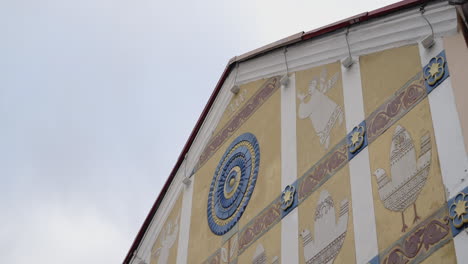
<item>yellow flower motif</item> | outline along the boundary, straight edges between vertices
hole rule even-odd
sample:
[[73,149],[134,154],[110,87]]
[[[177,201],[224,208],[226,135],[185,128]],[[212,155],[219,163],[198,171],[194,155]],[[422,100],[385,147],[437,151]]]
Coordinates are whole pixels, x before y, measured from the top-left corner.
[[444,57],[440,56],[438,56],[432,58],[429,63],[424,69],[423,71],[424,73],[424,77],[428,84],[432,86],[444,76],[445,72],[444,68],[446,63]]
[[457,217],[461,217],[462,215],[467,214],[466,208],[467,206],[467,202],[461,200],[456,203],[454,211],[455,211]]
[[358,143],[360,135],[360,133],[356,131],[356,132],[353,133],[351,139],[352,144],[354,145]]
[[431,76],[432,77],[434,78],[435,77],[438,72],[439,74],[440,68],[440,64],[436,62],[432,64],[429,67],[429,72]]
[[468,223],[468,195],[462,192],[459,192],[455,197],[452,203],[450,204],[449,209],[449,216],[452,220],[453,224],[456,228],[460,228],[466,223]]
[[281,207],[283,210],[287,210],[290,206],[291,207],[294,202],[295,188],[295,187],[291,185],[287,185],[281,196]]
[[364,143],[364,138],[365,130],[364,126],[358,125],[360,126],[357,126],[353,129],[349,138],[349,151],[352,153],[354,153],[360,149]]

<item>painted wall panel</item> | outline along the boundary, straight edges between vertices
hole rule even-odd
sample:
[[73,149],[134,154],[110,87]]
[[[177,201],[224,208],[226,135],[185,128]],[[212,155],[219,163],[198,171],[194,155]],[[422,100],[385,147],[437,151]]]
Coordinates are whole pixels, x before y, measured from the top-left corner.
[[369,153],[370,159],[375,210],[379,249],[381,251],[387,248],[408,231],[445,205],[445,192],[442,181],[428,100],[425,99],[393,125],[369,146]]
[[319,188],[303,202],[299,206],[299,229],[300,234],[299,247],[299,257],[300,263],[323,263],[319,260],[329,259],[330,260],[334,259],[335,263],[356,263],[355,253],[354,236],[350,182],[349,167],[345,166]]
[[[281,135],[280,94],[278,82],[278,78],[272,78],[265,80],[260,80],[241,86],[241,92],[233,98],[231,102],[245,90],[253,90],[251,98],[245,97],[246,101],[243,107],[241,106],[237,113],[245,113],[241,116],[236,116],[236,112],[213,136],[212,141],[221,138],[219,146],[209,143],[207,148],[213,147],[204,158],[202,153],[200,166],[194,175],[196,179],[193,192],[191,226],[196,228],[191,228],[190,233],[189,251],[188,258],[190,263],[201,263],[207,259],[228,240],[226,236],[214,234],[208,226],[207,213],[208,196],[214,174],[220,164],[225,164],[223,155],[229,158],[230,152],[226,152],[234,140],[245,133],[250,133],[255,136],[259,147],[259,164],[256,182],[246,207],[237,223],[228,234],[240,230],[273,201],[281,190]],[[220,137],[217,135],[225,135]]]
[[374,110],[381,105],[398,90],[410,79],[416,74],[421,71],[420,59],[417,45],[411,45],[390,49],[360,57],[360,65],[361,71],[363,92],[365,116],[369,116]]
[[345,116],[344,112],[343,93],[340,62],[336,62],[302,71],[296,72],[296,85],[297,131],[297,166],[298,178],[305,173],[346,135]]
[[281,225],[276,225],[267,233],[255,242],[238,257],[238,263],[267,264],[277,264],[281,263]]

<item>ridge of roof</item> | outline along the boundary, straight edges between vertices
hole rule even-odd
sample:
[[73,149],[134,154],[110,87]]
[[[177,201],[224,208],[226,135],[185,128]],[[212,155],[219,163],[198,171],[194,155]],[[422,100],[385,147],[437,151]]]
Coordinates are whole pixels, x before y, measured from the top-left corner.
[[235,66],[239,62],[248,60],[262,55],[268,52],[306,40],[318,37],[349,26],[393,13],[419,5],[438,0],[403,0],[369,12],[365,12],[306,32],[302,31],[274,42],[232,58],[228,62],[210,97],[187,140],[171,172],[136,236],[122,264],[129,264],[144,236],[144,235],[170,186],[176,174],[205,120],[223,84],[230,72]]

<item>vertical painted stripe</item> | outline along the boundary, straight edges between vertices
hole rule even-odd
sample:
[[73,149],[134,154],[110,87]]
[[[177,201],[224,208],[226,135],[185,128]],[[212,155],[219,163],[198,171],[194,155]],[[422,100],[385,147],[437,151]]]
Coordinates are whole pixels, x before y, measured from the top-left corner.
[[[465,171],[468,167],[468,163],[464,146],[464,142],[451,84],[451,78],[449,77],[431,92],[428,96],[432,118],[436,144],[438,152],[439,159],[443,182],[446,190],[446,199],[449,199],[465,187],[467,183],[464,181]],[[430,59],[440,53],[443,49],[443,40],[437,39],[433,47],[429,49],[425,49],[420,43],[419,46],[422,68],[431,60]],[[459,263],[464,263],[468,255],[466,251],[468,243],[468,236],[464,231],[454,239],[457,261]]]
[[[353,218],[356,253],[356,263],[365,263],[378,254],[378,249],[374,208],[373,200],[368,148],[365,148],[355,157],[349,162],[352,203],[351,203]],[[346,126],[348,132],[365,119],[361,80],[360,67],[359,63],[355,62],[348,70],[342,66],[342,72]]]
[[[455,100],[451,83],[451,77],[449,77],[428,95],[432,118],[436,142],[439,158],[443,181],[447,192],[447,200],[458,193],[458,192],[468,185],[464,179],[468,166],[468,162],[464,146],[464,140],[455,103]],[[443,49],[443,41],[439,38],[434,46],[428,50],[419,45],[422,68],[430,61],[430,59],[440,53]]]
[[465,263],[468,258],[468,252],[467,248],[468,244],[468,233],[466,228],[465,230],[460,233],[454,238],[454,242],[457,260],[457,263]]
[[[295,74],[290,75],[290,81],[287,87],[281,87],[281,185],[283,190],[288,184],[292,184],[297,178],[297,161],[296,138],[296,99]],[[298,224],[298,209],[297,207],[281,220],[281,263],[299,263],[298,254],[299,237]]]
[[189,238],[191,217],[192,203],[193,189],[196,178],[194,174],[191,178],[191,182],[189,186],[184,186],[182,205],[181,213],[180,226],[177,255],[177,261],[176,263],[180,264],[184,264],[188,262],[188,252]]

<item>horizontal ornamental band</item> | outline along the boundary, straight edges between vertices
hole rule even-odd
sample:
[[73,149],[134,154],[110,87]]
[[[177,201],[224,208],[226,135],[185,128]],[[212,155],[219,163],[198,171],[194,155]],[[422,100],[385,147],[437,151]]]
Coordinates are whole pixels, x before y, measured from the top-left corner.
[[[390,127],[403,117],[446,79],[449,75],[448,67],[446,62],[445,51],[443,51],[430,60],[428,64],[391,97],[351,131],[320,160],[309,169],[306,173],[291,184],[268,206],[240,230],[238,234],[239,243],[237,255],[241,254],[252,244],[275,225],[284,217],[301,203],[365,148],[372,143]],[[449,220],[447,213],[447,207],[443,207],[438,211],[396,242],[394,247],[383,252],[370,261],[373,263],[381,258],[390,263],[394,257],[401,257],[394,254],[401,254],[406,257],[411,256],[425,258],[452,239],[449,225],[453,226],[453,220]],[[418,243],[419,248],[417,252],[402,251],[401,247],[407,244],[405,239],[415,239],[415,235],[421,235]],[[205,161],[222,143],[218,144],[210,144],[204,152],[211,154],[200,159]],[[468,194],[462,198],[453,197],[453,201],[467,201],[464,205],[468,205]],[[203,263],[217,263],[212,261],[217,254],[215,253]],[[465,210],[463,221],[467,218],[467,223],[463,222],[463,229],[468,223],[468,217]],[[277,83],[278,76],[273,83]],[[217,136],[225,129],[227,125]]]

